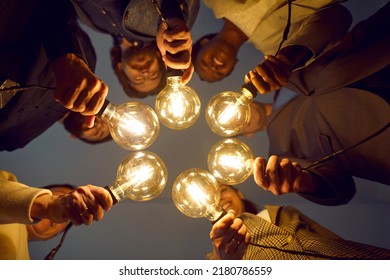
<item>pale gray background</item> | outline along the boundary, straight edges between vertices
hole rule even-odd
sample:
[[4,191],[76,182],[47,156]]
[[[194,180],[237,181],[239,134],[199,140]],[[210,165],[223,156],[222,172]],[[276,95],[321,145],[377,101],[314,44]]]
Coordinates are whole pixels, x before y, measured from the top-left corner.
[[[168,185],[160,196],[148,202],[137,202],[126,200],[114,206],[102,221],[89,226],[81,226],[71,229],[65,242],[55,259],[203,259],[211,247],[208,237],[211,224],[205,219],[195,219],[185,216],[175,208],[171,198],[171,186],[177,175],[188,168],[197,167],[207,169],[207,154],[214,143],[222,138],[209,131],[204,118],[204,108],[210,98],[215,94],[223,90],[236,90],[242,85],[244,74],[262,60],[262,54],[246,43],[239,53],[239,63],[230,77],[222,82],[213,84],[201,82],[195,74],[189,85],[197,91],[201,99],[202,105],[201,116],[193,127],[182,131],[173,131],[162,126],[160,134],[156,142],[148,149],[161,157],[167,165],[169,173]],[[12,152],[0,152],[0,168],[15,173],[21,182],[33,186],[42,186],[54,183],[71,183],[77,185],[91,184],[103,186],[115,181],[118,164],[131,152],[122,149],[113,142],[92,146],[69,137],[60,124],[56,124],[45,133],[23,149]],[[246,196],[259,204],[292,204],[325,226],[347,239],[379,246],[390,248],[390,222],[388,215],[390,208],[390,186],[357,179],[357,194],[347,206],[329,207],[316,205],[293,194],[277,197],[258,188],[250,177],[240,188]],[[112,43],[110,36],[89,31],[98,53],[97,74],[110,86],[109,99],[118,105],[128,101],[112,72],[109,59],[109,49]],[[214,19],[213,14],[202,4],[200,13],[192,32],[194,40],[204,34],[219,30],[221,22]],[[351,0],[346,4],[355,17],[354,22],[367,17],[388,1],[382,0]],[[267,157],[268,143],[267,135],[263,132],[250,139],[242,138],[252,149],[256,155]],[[46,242],[36,242],[31,245],[31,259],[42,259],[60,239],[59,238]],[[154,98],[150,97],[144,101],[154,108]],[[269,101],[272,96],[261,96],[257,100]]]

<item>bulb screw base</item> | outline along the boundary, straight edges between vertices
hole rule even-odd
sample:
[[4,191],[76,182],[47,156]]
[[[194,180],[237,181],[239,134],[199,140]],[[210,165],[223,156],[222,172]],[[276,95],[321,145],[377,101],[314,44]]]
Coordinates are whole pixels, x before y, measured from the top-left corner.
[[254,99],[257,95],[257,90],[255,86],[254,86],[252,82],[249,82],[247,83],[242,86],[242,90],[244,91],[246,91],[244,90],[249,91],[250,95],[251,93],[253,97],[252,99]]
[[117,204],[119,201],[117,199],[109,186],[105,186],[104,189],[106,189],[109,193],[113,201],[113,205]]

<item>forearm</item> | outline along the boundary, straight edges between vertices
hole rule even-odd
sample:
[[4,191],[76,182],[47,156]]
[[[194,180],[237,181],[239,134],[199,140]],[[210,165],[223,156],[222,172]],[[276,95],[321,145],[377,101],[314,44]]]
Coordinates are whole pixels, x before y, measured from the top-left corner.
[[41,14],[41,19],[42,37],[48,59],[54,60],[67,53],[72,53],[84,59],[83,47],[79,39],[79,33],[80,27],[77,21],[77,16],[71,2],[67,0],[49,1],[51,0],[39,0],[39,7]]
[[315,203],[323,205],[342,205],[348,203],[354,195],[356,191],[354,182],[351,176],[343,174],[335,170],[332,170],[327,167],[323,168],[319,167],[313,168],[303,172],[302,183],[303,191],[298,193],[301,196]]
[[306,65],[307,62],[313,57],[314,57],[314,54],[308,47],[300,45],[290,45],[292,46],[287,46],[281,49],[279,53],[276,57],[281,60],[289,64],[290,66],[290,70],[291,72]]
[[51,192],[49,190],[37,188],[30,187],[19,182],[2,180],[0,178],[0,196],[1,200],[0,205],[0,223],[4,224],[7,223],[19,223],[28,224],[34,222],[34,220],[31,215],[31,211],[33,203],[37,197],[45,195],[50,195],[51,197]]
[[178,18],[184,20],[185,20],[183,13],[177,0],[163,0],[161,6],[161,10],[164,17],[168,19],[169,18]]

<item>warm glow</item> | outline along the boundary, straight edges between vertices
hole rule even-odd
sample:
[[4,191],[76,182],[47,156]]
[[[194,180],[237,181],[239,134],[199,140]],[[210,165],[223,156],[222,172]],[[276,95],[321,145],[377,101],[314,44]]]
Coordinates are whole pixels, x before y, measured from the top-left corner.
[[136,187],[143,186],[141,185],[145,183],[143,182],[150,180],[150,179],[153,175],[154,169],[153,171],[153,166],[144,166],[140,165],[142,166],[137,166],[135,169],[128,172],[128,179],[131,185]]
[[222,165],[229,168],[236,168],[245,165],[245,159],[241,158],[243,157],[232,155],[223,155],[218,158],[218,162],[217,163],[218,165]]
[[122,135],[128,134],[139,135],[143,135],[147,132],[146,131],[147,128],[143,122],[135,118],[128,114],[121,117],[118,125]]
[[251,111],[250,107],[251,95],[239,92],[225,91],[227,92],[222,92],[211,98],[206,107],[205,117],[208,125],[213,132],[222,136],[233,136],[237,135],[249,124]]
[[248,145],[238,139],[232,138],[228,138],[220,141],[213,146],[208,155],[208,167],[210,171],[221,184],[235,185],[243,182],[251,175],[254,157],[252,152]]
[[171,105],[170,109],[174,117],[179,118],[185,113],[185,110],[186,102],[182,92],[173,92],[172,96],[170,97],[171,99]]
[[152,108],[145,104],[140,102],[128,102],[117,106],[108,101],[108,104],[101,115],[102,120],[108,123],[111,135],[116,143],[125,149],[136,151],[144,149],[150,146],[157,138],[160,128],[158,117]]
[[202,191],[197,184],[191,183],[187,185],[187,190],[193,200],[198,206],[199,207],[205,207],[208,200],[208,198],[207,194]]
[[218,121],[221,125],[225,125],[229,124],[232,121],[233,117],[234,119],[239,112],[239,110],[238,103],[234,103],[228,105],[225,110],[222,111],[218,116]]
[[165,164],[158,156],[151,152],[145,151],[138,151],[127,156],[121,163],[118,169],[117,179],[109,188],[117,201],[120,201],[126,198],[139,201],[144,201],[152,199],[160,194],[166,186],[168,173]]
[[185,129],[193,125],[198,118],[200,113],[200,101],[198,96],[193,89],[186,85],[181,85],[180,80],[181,76],[172,76],[167,78],[167,84],[165,88],[161,90],[161,91],[156,98],[155,105],[155,110],[162,124],[171,129],[180,130]]
[[173,185],[172,192],[172,197],[176,207],[183,213],[188,216],[195,218],[205,217],[212,221],[214,221],[222,215],[223,211],[222,207],[219,205],[220,195],[218,182],[208,171],[197,168],[192,168],[181,173],[176,179]]

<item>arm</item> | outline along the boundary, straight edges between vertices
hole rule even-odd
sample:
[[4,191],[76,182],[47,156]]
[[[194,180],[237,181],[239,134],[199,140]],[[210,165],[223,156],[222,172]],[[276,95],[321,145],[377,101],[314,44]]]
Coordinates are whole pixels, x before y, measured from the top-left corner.
[[348,203],[355,194],[355,186],[352,177],[336,170],[329,165],[323,164],[312,168],[304,169],[300,166],[306,166],[309,162],[304,160],[292,161],[294,159],[283,158],[272,155],[267,162],[264,158],[256,158],[254,165],[254,179],[257,185],[265,190],[270,191],[276,195],[291,193],[297,193],[301,196],[313,202],[324,205],[340,205]]
[[242,259],[250,240],[250,235],[247,231],[247,229],[242,220],[238,218],[235,218],[234,211],[229,211],[227,214],[214,224],[210,233],[210,238],[212,242],[213,248],[213,257],[216,259]]
[[245,76],[245,83],[252,82],[260,94],[265,94],[279,89],[287,84],[293,71],[307,63],[313,55],[310,49],[304,46],[295,45],[282,48],[276,56],[268,55],[265,56],[263,61],[259,64]]
[[[194,15],[185,15],[187,9],[182,10],[178,2],[173,0],[166,0],[162,2],[161,9],[168,25],[168,26],[164,23],[159,26],[156,37],[157,45],[162,55],[162,58],[168,67],[175,69],[183,69],[185,70],[182,76],[182,83],[185,84],[191,79],[194,69],[194,68],[191,62],[192,40],[189,28],[189,20],[193,20]],[[189,12],[197,14],[198,10],[196,8]]]
[[278,89],[287,84],[292,72],[308,65],[328,48],[332,46],[344,36],[348,30],[352,20],[351,15],[347,8],[337,4],[319,10],[302,21],[296,31],[290,33],[277,54],[270,54],[266,55],[264,61],[262,62],[246,75],[245,82],[252,81],[260,94],[264,94]]
[[1,172],[0,177],[0,195],[1,199],[0,208],[0,223],[20,223],[27,224],[32,223],[40,219],[49,219],[57,223],[61,223],[71,221],[76,225],[84,224],[89,225],[95,220],[98,221],[102,219],[104,215],[104,211],[108,211],[111,207],[113,202],[109,193],[104,188],[89,185],[76,188],[74,191],[64,195],[53,195],[51,191],[44,189],[30,187],[21,183],[17,182],[15,177],[10,177],[8,172]]
[[47,55],[53,63],[53,70],[56,80],[56,88],[53,96],[67,108],[73,111],[82,113],[84,115],[91,116],[88,125],[92,127],[93,121],[93,117],[100,109],[108,92],[107,86],[93,72],[96,59],[93,48],[89,40],[84,40],[87,36],[81,29],[77,21],[76,14],[70,1],[64,0],[57,1],[39,0],[40,5],[42,37]]

